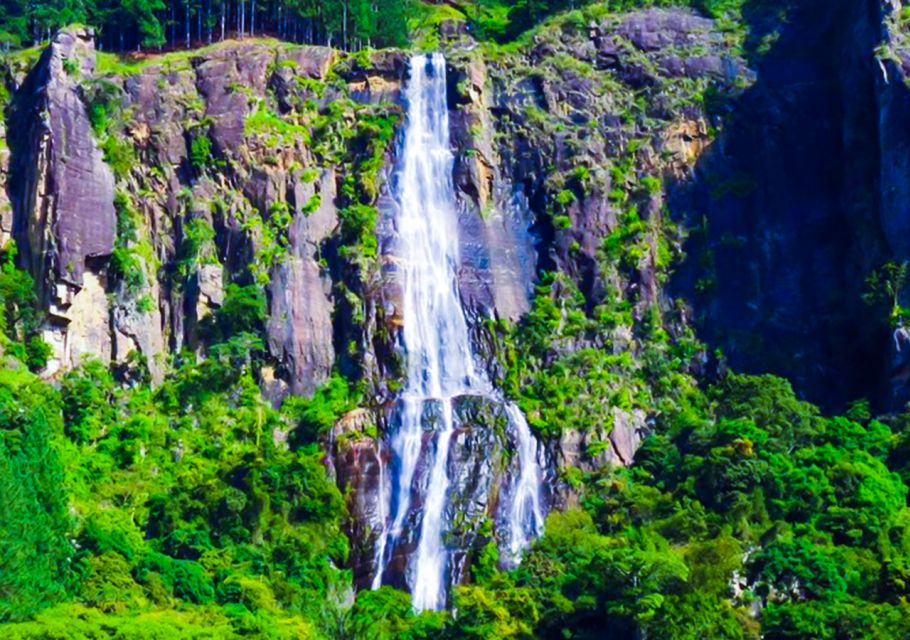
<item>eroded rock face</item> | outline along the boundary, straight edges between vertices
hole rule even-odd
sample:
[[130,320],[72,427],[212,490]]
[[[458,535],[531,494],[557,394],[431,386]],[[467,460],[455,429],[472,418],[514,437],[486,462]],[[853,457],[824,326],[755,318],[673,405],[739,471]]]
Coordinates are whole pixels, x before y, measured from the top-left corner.
[[86,108],[80,97],[78,79],[94,71],[94,33],[88,29],[76,29],[59,33],[23,84],[18,94],[26,97],[17,103],[13,120],[16,130],[10,140],[16,156],[14,206],[18,213],[14,231],[26,261],[52,317],[47,332],[54,350],[52,366],[74,366],[82,356],[92,354],[110,358],[111,340],[104,321],[108,313],[100,265],[113,251],[116,229],[113,201],[114,179],[93,136]]
[[297,394],[311,394],[317,383],[327,377],[334,363],[332,314],[334,309],[331,291],[331,282],[324,266],[320,265],[320,246],[331,234],[337,223],[337,215],[333,203],[335,199],[335,175],[333,171],[325,171],[317,182],[300,185],[299,201],[307,202],[312,198],[319,198],[319,206],[309,214],[301,210],[295,214],[289,233],[291,249],[289,258],[275,267],[270,286],[270,309],[268,325],[269,345],[272,354],[287,367],[290,392]]
[[346,497],[349,516],[346,522],[348,536],[351,541],[350,563],[355,579],[355,586],[368,589],[370,577],[374,569],[376,540],[381,532],[385,516],[382,512],[384,501],[383,493],[384,488],[383,467],[380,458],[382,454],[376,435],[376,423],[372,414],[364,409],[357,409],[345,415],[334,428],[329,440],[327,462],[337,484]]
[[[265,385],[276,403],[287,393],[309,393],[325,378],[335,363],[337,332],[351,321],[336,314],[333,290],[343,278],[346,287],[355,287],[357,277],[329,263],[340,230],[336,213],[338,186],[344,178],[330,161],[317,170],[310,110],[313,102],[325,105],[348,96],[371,102],[397,98],[407,59],[401,54],[384,53],[356,63],[328,48],[226,42],[194,58],[162,58],[125,77],[95,75],[91,31],[63,31],[18,90],[12,123],[21,135],[10,135],[10,153],[0,147],[0,182],[7,183],[7,165],[13,177],[12,207],[0,197],[0,234],[15,232],[24,259],[39,283],[43,305],[51,311],[45,335],[55,349],[48,374],[74,366],[85,353],[125,367],[142,361],[155,382],[163,378],[167,353],[204,344],[207,323],[224,303],[228,285],[256,262],[269,261],[256,278],[267,291],[269,313],[265,330],[274,378]],[[134,165],[121,168],[116,181],[121,214],[136,230],[118,240],[113,177],[97,144],[87,116],[86,103],[99,100],[108,105],[109,134],[136,156]],[[130,280],[111,274],[109,261],[115,247],[130,254]],[[352,87],[327,87],[325,78],[341,58]],[[248,124],[256,113],[265,114],[258,127]],[[331,152],[348,162],[345,148]],[[355,83],[366,82],[371,88],[364,94]],[[91,317],[82,301],[92,297]],[[95,278],[86,286],[83,276],[90,272]]]

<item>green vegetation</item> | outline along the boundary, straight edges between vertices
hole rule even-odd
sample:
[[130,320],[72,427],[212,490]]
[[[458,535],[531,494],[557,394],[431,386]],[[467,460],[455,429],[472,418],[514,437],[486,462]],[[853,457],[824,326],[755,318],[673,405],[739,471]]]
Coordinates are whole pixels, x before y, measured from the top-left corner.
[[551,16],[562,13],[570,19],[578,17],[577,11],[583,9],[588,5],[593,5],[600,14],[625,11],[645,7],[689,6],[710,17],[719,18],[739,15],[743,7],[749,0],[565,0],[476,0],[462,5],[476,33],[483,37],[502,42],[513,40],[532,29]]
[[89,118],[98,143],[104,152],[105,160],[119,180],[125,178],[136,163],[136,155],[132,143],[122,135],[120,120],[123,116],[122,97],[119,87],[113,83],[103,79],[88,81],[84,87]]
[[863,298],[866,303],[872,306],[882,305],[888,308],[888,317],[892,326],[904,326],[910,317],[910,310],[902,305],[901,295],[906,283],[908,266],[907,262],[900,263],[888,262],[880,268],[872,272],[866,279]]
[[280,145],[292,145],[296,142],[309,145],[310,139],[310,133],[308,127],[293,123],[290,116],[279,116],[269,109],[264,101],[260,101],[255,109],[247,117],[245,121],[245,135],[265,134],[266,145],[273,147]]
[[[900,478],[907,468],[894,457],[908,437],[904,416],[891,425],[868,419],[868,410],[852,411],[852,417],[822,418],[814,407],[796,399],[787,383],[774,377],[729,376],[705,391],[689,388],[690,398],[659,414],[654,436],[645,441],[633,468],[586,473],[580,486],[582,507],[549,516],[545,536],[537,542],[519,569],[509,573],[476,573],[477,583],[459,589],[456,599],[459,614],[453,625],[468,637],[558,637],[561,630],[572,629],[572,637],[767,638],[902,638],[909,633],[902,568],[908,553],[907,487]],[[748,611],[757,602],[763,613],[756,619]]]
[[327,476],[315,445],[283,446],[273,434],[291,429],[295,422],[263,401],[251,373],[258,340],[247,332],[264,314],[261,292],[231,288],[217,319],[221,330],[204,361],[183,360],[159,389],[121,387],[100,363],[89,363],[63,377],[57,390],[9,360],[0,373],[0,485],[6,488],[0,526],[0,622],[33,621],[5,626],[3,637],[102,637],[114,629],[124,637],[148,637],[147,633],[179,633],[181,637],[317,637],[334,624],[348,577],[342,570],[348,544],[340,532],[342,498]]
[[178,254],[176,264],[176,272],[179,278],[178,283],[184,282],[194,274],[199,266],[207,264],[217,264],[217,258],[214,254],[214,246],[215,232],[210,221],[202,218],[190,218],[185,222],[182,234],[183,238]]
[[190,161],[193,167],[196,171],[201,172],[215,163],[212,151],[212,145],[211,140],[203,130],[194,134],[191,141],[190,152]]
[[[220,264],[214,229],[244,232],[246,266],[224,260],[224,300],[201,320],[190,350],[176,355],[162,384],[120,379],[103,364],[91,361],[48,382],[37,377],[51,353],[42,339],[35,282],[16,265],[14,245],[0,253],[0,632],[3,638],[272,638],[459,639],[540,638],[896,639],[910,637],[910,412],[874,419],[866,403],[856,403],[842,416],[825,416],[795,395],[788,382],[771,376],[703,375],[712,360],[673,307],[645,299],[645,273],[662,283],[681,245],[681,232],[662,214],[663,177],[652,164],[639,173],[640,154],[655,158],[652,95],[634,91],[562,52],[540,62],[540,79],[570,73],[597,84],[622,126],[609,163],[587,159],[546,176],[546,218],[569,253],[555,260],[564,269],[540,274],[531,311],[516,325],[491,320],[487,325],[503,391],[524,409],[531,427],[554,448],[559,441],[582,441],[576,465],[558,469],[574,506],[551,514],[544,534],[514,571],[501,571],[494,542],[471,551],[468,581],[454,592],[451,611],[416,614],[406,593],[387,587],[352,594],[344,496],[325,471],[323,443],[342,415],[373,403],[368,383],[346,368],[381,283],[376,228],[382,168],[402,113],[395,104],[357,104],[330,82],[298,82],[306,97],[281,116],[272,94],[255,102],[244,124],[245,144],[272,152],[268,162],[311,184],[325,167],[338,175],[338,230],[318,250],[331,256],[336,308],[346,328],[337,370],[308,397],[291,397],[277,410],[260,393],[266,363],[267,286],[274,268],[287,259],[294,216],[314,214],[326,192],[318,191],[296,212],[283,199],[254,206],[224,178],[228,160],[217,158],[204,121],[189,126],[189,173],[205,187],[180,193],[170,287],[187,292],[204,265]],[[369,45],[402,44],[405,18],[422,47],[439,45],[436,27],[448,20],[467,20],[477,36],[502,43],[559,33],[565,24],[585,29],[590,17],[633,7],[684,3],[716,17],[737,16],[744,0],[653,0],[388,3],[378,12],[365,2],[281,2],[257,2],[258,29],[286,30],[277,13],[312,21],[312,39],[363,51],[346,59],[369,63]],[[182,39],[187,19],[193,40],[204,41],[224,6],[234,31],[240,3],[176,3],[154,0],[42,3],[31,16],[19,0],[0,7],[0,37],[18,46],[74,18],[102,26],[101,38],[111,49],[145,47]],[[117,238],[109,269],[115,291],[147,313],[155,308],[147,286],[157,267],[134,199],[117,192]],[[92,127],[122,187],[139,178],[117,84],[87,78],[82,84]],[[888,263],[868,276],[865,299],[900,325],[909,317],[902,300],[907,264]],[[522,123],[570,149],[596,128],[529,105]],[[573,229],[577,208],[594,195],[610,202],[616,220],[594,250]],[[612,430],[633,419],[648,432],[631,468],[602,465]],[[131,74],[147,63],[185,64],[193,53],[177,52],[146,60],[100,55],[99,72]],[[706,86],[679,82],[678,100],[700,109],[714,98]],[[752,186],[741,180],[718,185],[714,197],[734,195]],[[599,279],[597,287],[579,286],[581,258]],[[210,210],[192,206],[192,195],[214,192]],[[306,168],[287,159],[306,146]]]
[[111,275],[123,283],[128,293],[134,296],[141,290],[146,283],[146,275],[142,260],[136,248],[138,241],[138,214],[134,209],[126,192],[118,191],[115,195],[115,207],[117,215],[117,235],[114,251],[111,257],[109,269]]
[[16,358],[33,371],[38,371],[44,368],[51,353],[50,347],[42,338],[40,333],[43,317],[36,309],[37,303],[34,281],[28,273],[16,266],[17,247],[11,241],[0,253],[0,306],[3,310],[0,314],[0,345],[4,352]]

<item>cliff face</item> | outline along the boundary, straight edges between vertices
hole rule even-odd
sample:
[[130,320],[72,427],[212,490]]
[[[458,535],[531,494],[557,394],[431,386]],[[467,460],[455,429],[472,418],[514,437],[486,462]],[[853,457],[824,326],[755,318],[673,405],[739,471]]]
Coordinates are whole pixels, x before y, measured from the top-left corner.
[[[845,2],[819,16],[809,3],[797,3],[787,22],[755,23],[744,44],[715,22],[683,10],[653,10],[555,21],[519,48],[478,47],[458,24],[444,24],[461,248],[458,285],[482,366],[521,405],[526,386],[541,395],[549,379],[580,381],[577,396],[523,406],[532,425],[546,430],[551,503],[572,501],[571,472],[631,462],[655,410],[646,389],[654,341],[685,343],[694,325],[735,369],[786,374],[811,399],[835,405],[863,395],[893,406],[907,399],[904,334],[889,327],[881,309],[862,302],[866,276],[886,262],[908,260],[906,170],[910,165],[908,59],[897,3]],[[364,383],[364,406],[343,418],[330,437],[328,460],[349,500],[353,566],[360,585],[368,581],[378,528],[379,446],[401,378],[401,295],[396,266],[396,172],[408,56],[396,50],[355,54],[263,41],[237,42],[125,63],[95,54],[89,31],[62,32],[26,77],[6,72],[13,93],[4,126],[9,149],[0,146],[0,232],[18,242],[21,258],[38,283],[53,355],[47,376],[96,356],[127,376],[164,377],[170,357],[202,352],[219,340],[222,321],[244,307],[251,290],[263,294],[266,314],[244,328],[262,340],[260,383],[272,401],[313,392],[334,370]],[[509,475],[513,444],[494,427],[503,418],[465,398],[456,439],[461,550],[483,543]],[[550,313],[547,343],[539,349],[514,328]],[[690,372],[711,372],[711,358],[698,353]],[[403,581],[404,557],[389,564]]]
[[899,408],[908,400],[906,348],[902,348],[904,329],[890,321],[888,305],[864,303],[868,277],[887,263],[907,261],[907,119],[906,51],[899,1],[870,0],[833,5],[820,12],[815,2],[791,2],[787,22],[774,24],[775,31],[762,48],[758,40],[769,24],[753,22],[757,81],[730,106],[722,135],[697,163],[694,180],[680,182],[671,189],[670,209],[696,231],[687,247],[688,267],[681,270],[673,291],[691,296],[703,338],[723,349],[730,365],[738,371],[771,372],[789,377],[802,395],[835,411],[853,399],[868,398],[881,409]]
[[[899,262],[910,260],[910,217],[908,213],[910,194],[907,177],[910,173],[910,85],[910,45],[906,20],[902,13],[905,4],[899,0],[888,0],[881,3],[880,12],[871,16],[883,18],[881,25],[875,20],[879,44],[876,50],[875,89],[878,131],[877,142],[879,151],[878,200],[881,224],[889,257]],[[906,332],[901,327],[891,331],[888,353],[887,399],[894,408],[910,400],[910,353]],[[906,305],[906,297],[901,302]]]
[[[167,354],[198,345],[202,323],[225,301],[225,285],[253,259],[257,264],[256,280],[269,294],[268,349],[280,369],[273,393],[312,391],[333,366],[332,280],[319,258],[323,245],[337,229],[335,168],[330,162],[318,167],[302,128],[291,124],[276,132],[269,121],[277,102],[311,99],[306,82],[322,83],[336,54],[326,49],[291,50],[274,45],[237,45],[114,73],[93,73],[95,58],[91,33],[62,32],[17,91],[11,121],[19,136],[11,136],[14,178],[10,185],[16,216],[15,234],[50,314],[45,338],[54,346],[54,361],[48,371],[75,366],[85,355],[120,364],[138,353],[156,379],[163,375]],[[379,70],[399,81],[404,67]],[[115,167],[118,211],[114,210],[115,183],[104,157]],[[87,113],[90,108],[96,120],[94,133]],[[126,238],[123,227],[136,228]]]
[[95,68],[91,34],[84,32],[61,33],[46,51],[21,88],[10,130],[9,145],[13,153],[11,190],[15,215],[12,233],[19,241],[25,260],[33,274],[39,274],[39,294],[46,303],[49,316],[46,337],[55,349],[55,360],[50,369],[71,366],[85,356],[97,355],[106,360],[111,357],[112,343],[107,327],[106,274],[94,265],[111,255],[114,247],[116,224],[113,200],[114,179],[93,136],[86,108],[79,94],[78,76],[92,74]]
[[[380,434],[395,428],[387,422],[401,377],[400,284],[395,266],[397,157],[408,57],[394,50],[347,56],[328,49],[250,40],[125,63],[94,53],[91,32],[63,31],[27,76],[16,83],[8,115],[11,219],[2,228],[16,239],[48,313],[44,336],[54,349],[47,376],[93,357],[116,366],[123,376],[163,377],[170,358],[204,350],[219,339],[223,319],[243,308],[250,290],[265,293],[266,319],[245,328],[263,339],[260,383],[271,400],[313,392],[334,368],[365,383],[364,407],[343,418],[330,437],[328,461],[349,499],[352,563],[359,585],[369,578],[378,528]],[[714,134],[704,92],[738,93],[753,77],[714,23],[684,11],[654,11],[608,16],[588,24],[560,21],[520,50],[499,53],[476,48],[464,30],[449,24],[445,30],[461,247],[458,283],[481,364],[502,384],[511,367],[502,334],[529,313],[539,272],[556,273],[580,293],[579,307],[562,313],[595,317],[609,307],[619,315],[609,334],[587,332],[559,342],[535,367],[542,371],[575,353],[596,350],[638,357],[644,345],[639,325],[666,313],[665,326],[684,332],[687,322],[662,295],[667,267],[683,236],[672,231],[660,182],[667,175],[683,180]],[[505,418],[473,398],[462,398],[452,452],[460,572],[470,549],[488,540],[486,523],[498,519],[498,496],[512,481],[515,445],[498,425]],[[630,462],[647,427],[648,406],[619,407],[606,395],[593,400],[604,420],[566,428],[547,445],[549,502],[573,500],[564,473]],[[403,582],[408,545],[388,565],[393,582]]]

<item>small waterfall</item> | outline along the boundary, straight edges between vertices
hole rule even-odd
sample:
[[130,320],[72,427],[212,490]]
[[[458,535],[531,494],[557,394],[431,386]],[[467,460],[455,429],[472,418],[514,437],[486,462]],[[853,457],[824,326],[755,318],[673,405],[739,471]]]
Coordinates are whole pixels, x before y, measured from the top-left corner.
[[542,530],[544,517],[541,502],[542,469],[544,465],[541,459],[540,451],[521,410],[513,403],[506,403],[506,409],[510,425],[516,438],[520,470],[518,480],[509,497],[508,526],[508,546],[504,553],[507,566],[517,566],[521,553],[527,546],[531,538],[538,536]]
[[446,89],[445,59],[439,54],[413,56],[406,93],[408,118],[399,177],[398,257],[403,295],[402,341],[407,359],[408,378],[396,408],[395,429],[388,444],[392,456],[382,493],[389,504],[380,510],[386,520],[376,545],[376,568],[372,587],[383,584],[383,573],[394,551],[404,538],[416,539],[416,547],[410,551],[407,579],[416,609],[438,609],[445,606],[452,571],[451,552],[444,539],[449,526],[445,513],[450,485],[450,446],[455,432],[454,399],[467,395],[484,396],[504,404],[518,456],[520,471],[507,492],[505,521],[506,561],[514,564],[531,537],[539,534],[542,526],[541,474],[536,443],[518,407],[504,403],[483,372],[475,368],[468,327],[458,291],[459,248]]

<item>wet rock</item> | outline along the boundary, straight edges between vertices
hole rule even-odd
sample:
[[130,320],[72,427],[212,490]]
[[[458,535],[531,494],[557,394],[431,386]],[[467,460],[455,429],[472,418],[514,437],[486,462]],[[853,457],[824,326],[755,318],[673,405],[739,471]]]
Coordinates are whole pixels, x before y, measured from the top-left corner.
[[349,517],[346,521],[346,532],[351,542],[350,563],[355,579],[355,585],[361,588],[367,588],[374,568],[375,555],[374,548],[384,520],[383,506],[385,499],[383,492],[383,465],[379,444],[375,438],[376,428],[372,415],[366,409],[355,409],[341,418],[330,435],[327,460],[337,484],[346,497]]
[[480,58],[470,57],[465,66],[453,65],[449,71],[449,96],[453,109],[450,118],[452,143],[460,150],[455,161],[454,180],[460,202],[459,229],[462,263],[459,273],[459,288],[475,319],[494,316],[515,321],[528,310],[535,275],[533,238],[530,233],[531,215],[525,199],[499,171],[500,162],[493,145],[494,118],[491,112],[492,103],[486,66]]

